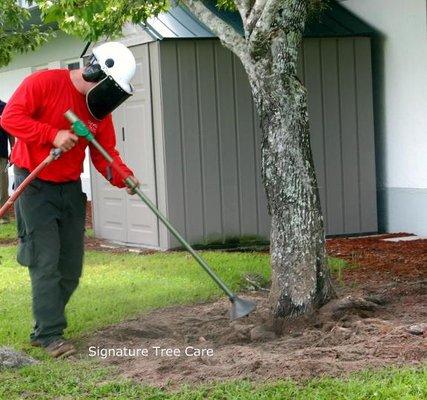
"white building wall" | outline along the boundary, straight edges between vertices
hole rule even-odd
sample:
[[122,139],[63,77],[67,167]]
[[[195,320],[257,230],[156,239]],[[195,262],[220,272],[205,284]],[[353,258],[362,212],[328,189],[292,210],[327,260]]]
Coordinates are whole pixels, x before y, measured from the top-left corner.
[[21,81],[33,71],[30,67],[25,67],[21,68],[4,72],[0,68],[0,83],[1,81],[0,90],[0,100],[7,101],[13,93]]
[[[57,37],[36,51],[20,55],[15,56],[10,64],[6,67],[0,69],[0,99],[7,102],[15,90],[26,76],[39,69],[46,68],[50,69],[66,67],[67,63],[77,61],[85,45],[83,41],[64,34],[58,31]],[[88,195],[89,199],[91,198],[89,160],[86,156],[82,177],[83,189]],[[11,187],[13,180],[12,168],[9,170]]]
[[376,111],[378,115],[377,131],[379,147],[377,151],[381,160],[379,195],[384,228],[390,231],[407,231],[427,236],[427,69],[427,45],[426,0],[346,0],[341,3],[380,32],[382,38],[378,39],[379,46],[373,50],[383,52],[374,57],[377,64],[374,69],[382,75],[376,78],[381,80],[381,93],[376,93],[378,107]]

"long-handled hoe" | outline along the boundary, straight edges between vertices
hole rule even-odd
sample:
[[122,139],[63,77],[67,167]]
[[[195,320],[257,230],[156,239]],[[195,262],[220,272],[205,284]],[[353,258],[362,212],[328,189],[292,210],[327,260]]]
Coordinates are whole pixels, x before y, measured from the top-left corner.
[[86,138],[100,153],[107,161],[112,169],[114,169],[122,178],[127,187],[133,190],[140,198],[164,224],[167,228],[191,254],[198,263],[208,274],[228,297],[232,304],[229,317],[233,320],[247,315],[254,310],[256,306],[253,302],[240,298],[227,287],[227,286],[202,258],[178,232],[165,217],[135,183],[131,177],[121,168],[97,141],[89,130],[81,120],[70,110],[65,113],[65,117],[69,120],[76,135]]

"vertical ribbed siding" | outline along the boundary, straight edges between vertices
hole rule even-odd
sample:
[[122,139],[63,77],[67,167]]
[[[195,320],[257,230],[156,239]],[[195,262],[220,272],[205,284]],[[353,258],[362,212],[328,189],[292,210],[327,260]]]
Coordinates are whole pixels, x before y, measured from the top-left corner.
[[[239,61],[216,40],[192,41],[161,41],[161,71],[168,209],[170,219],[187,237],[190,242],[198,243],[242,235],[257,235],[267,238],[269,234],[269,219],[266,209],[266,201],[260,175],[260,146],[261,134],[246,75]],[[375,170],[373,135],[372,100],[370,69],[369,39],[361,38],[339,39],[305,39],[298,72],[308,89],[310,121],[313,156],[318,178],[322,207],[328,234],[338,234],[376,231]]]
[[330,235],[373,232],[377,231],[377,219],[375,161],[370,40],[369,38],[334,38],[332,39],[305,39],[303,55],[304,61],[304,79],[309,95],[309,109],[312,149],[319,185],[322,208],[325,218],[326,233]]
[[198,41],[170,41],[161,43],[163,100],[168,202],[169,217],[191,242],[204,242],[244,235],[268,236],[269,224],[262,185],[260,181],[259,162],[258,158],[260,134],[246,75],[239,61],[216,40]]
[[[180,231],[185,235],[185,230],[186,222],[184,206],[184,178],[181,128],[180,97],[178,61],[176,44],[177,42],[169,41],[160,43],[160,79],[162,90],[162,105],[163,115],[159,116],[163,118],[165,163],[166,199],[169,218]],[[174,244],[170,241],[170,246]]]

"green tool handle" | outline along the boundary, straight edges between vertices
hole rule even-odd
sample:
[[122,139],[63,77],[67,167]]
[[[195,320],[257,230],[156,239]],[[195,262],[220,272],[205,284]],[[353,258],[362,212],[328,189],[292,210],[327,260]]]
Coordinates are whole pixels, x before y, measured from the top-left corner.
[[232,302],[235,300],[236,296],[212,270],[208,264],[203,259],[188,243],[171,224],[166,218],[151,201],[141,190],[131,176],[129,176],[97,141],[83,122],[70,110],[65,113],[65,117],[69,120],[76,135],[86,138],[100,153],[107,161],[110,165],[122,178],[127,187],[133,190],[140,198],[163,223],[168,229],[191,254],[200,265],[210,276],[216,283],[228,296]]

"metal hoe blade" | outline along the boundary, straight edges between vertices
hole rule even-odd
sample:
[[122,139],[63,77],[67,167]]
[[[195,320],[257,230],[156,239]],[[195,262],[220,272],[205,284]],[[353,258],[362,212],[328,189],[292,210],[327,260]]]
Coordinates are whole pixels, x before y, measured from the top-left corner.
[[230,311],[230,319],[233,320],[243,317],[247,315],[253,311],[256,307],[255,303],[248,300],[242,299],[236,296],[233,297],[229,299],[232,303],[232,307]]

